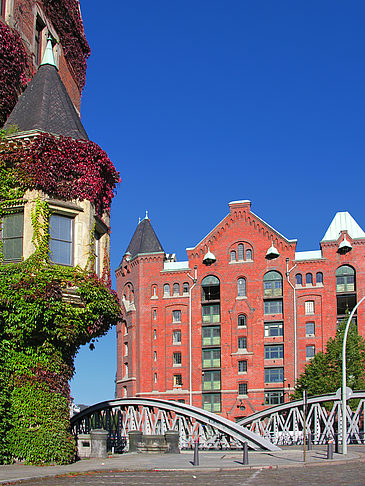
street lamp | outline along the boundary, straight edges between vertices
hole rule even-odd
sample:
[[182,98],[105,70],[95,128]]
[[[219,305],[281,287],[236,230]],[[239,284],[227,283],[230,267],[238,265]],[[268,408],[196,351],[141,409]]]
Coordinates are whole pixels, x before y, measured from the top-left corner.
[[349,328],[352,318],[355,312],[361,303],[365,300],[365,295],[356,305],[353,309],[348,319],[344,333],[343,341],[342,356],[342,454],[347,454],[347,413],[346,409],[347,401],[347,392],[346,387],[347,383],[346,370],[346,345]]

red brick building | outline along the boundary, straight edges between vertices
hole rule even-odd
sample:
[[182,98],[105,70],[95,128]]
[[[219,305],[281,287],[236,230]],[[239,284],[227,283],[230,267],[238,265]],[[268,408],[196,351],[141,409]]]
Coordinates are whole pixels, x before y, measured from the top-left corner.
[[[124,321],[117,327],[118,361],[116,396],[156,397],[183,401],[219,413],[233,420],[284,400],[294,385],[297,377],[314,354],[325,349],[326,341],[335,334],[337,321],[365,294],[365,233],[347,212],[337,213],[320,244],[320,250],[296,252],[296,240],[289,240],[252,212],[250,201],[236,201],[229,204],[230,213],[195,247],[187,249],[188,261],[178,263],[173,255],[166,254],[147,217],[140,222],[117,271],[117,289],[124,313]],[[360,333],[365,334],[365,308],[360,305],[357,316]]]

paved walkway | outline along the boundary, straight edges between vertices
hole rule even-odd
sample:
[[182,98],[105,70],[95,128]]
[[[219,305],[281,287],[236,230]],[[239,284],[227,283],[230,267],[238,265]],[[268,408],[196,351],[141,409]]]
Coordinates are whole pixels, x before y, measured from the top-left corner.
[[303,460],[303,452],[300,448],[294,447],[286,448],[278,452],[249,451],[249,466],[242,466],[242,453],[219,451],[199,452],[199,466],[193,466],[193,452],[184,452],[180,454],[139,454],[135,453],[111,456],[105,459],[92,459],[82,460],[70,465],[60,466],[27,466],[23,464],[5,465],[0,467],[0,484],[15,483],[19,481],[32,480],[32,484],[37,484],[33,482],[42,478],[68,475],[89,473],[93,471],[135,471],[194,472],[211,472],[231,471],[247,469],[281,469],[316,466],[322,466],[328,469],[328,466],[338,464],[361,464],[361,471],[365,470],[365,446],[349,446],[347,457],[334,453],[334,459],[330,461],[326,459],[326,447],[316,446],[313,451],[307,452],[306,464]]

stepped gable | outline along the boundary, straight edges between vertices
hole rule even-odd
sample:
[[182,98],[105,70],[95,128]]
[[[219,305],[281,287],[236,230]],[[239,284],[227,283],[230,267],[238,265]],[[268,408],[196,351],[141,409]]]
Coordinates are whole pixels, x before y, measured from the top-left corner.
[[24,92],[19,98],[17,103],[7,120],[4,127],[16,126],[19,132],[40,131],[81,140],[88,140],[87,134],[82,124],[79,116],[61,79],[54,61],[53,53],[50,41],[49,42],[42,63],[39,67],[37,72]]

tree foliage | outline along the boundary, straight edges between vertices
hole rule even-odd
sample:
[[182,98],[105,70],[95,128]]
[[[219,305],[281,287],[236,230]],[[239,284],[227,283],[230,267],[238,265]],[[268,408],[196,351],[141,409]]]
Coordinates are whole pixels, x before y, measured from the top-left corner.
[[[328,340],[326,347],[326,351],[317,353],[306,366],[304,371],[299,378],[292,399],[298,399],[302,398],[303,390],[307,390],[308,396],[312,396],[334,392],[342,385],[342,354],[343,338],[347,320],[340,323],[335,337]],[[361,390],[365,389],[365,341],[363,337],[359,335],[356,323],[351,322],[347,339],[346,352],[347,385],[354,390]]]

